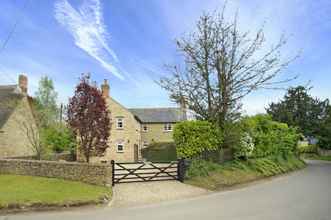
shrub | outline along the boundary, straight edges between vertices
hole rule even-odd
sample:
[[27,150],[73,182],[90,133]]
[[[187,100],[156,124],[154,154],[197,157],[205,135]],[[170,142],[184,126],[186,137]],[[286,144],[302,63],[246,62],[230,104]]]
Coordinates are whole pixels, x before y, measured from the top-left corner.
[[218,149],[221,142],[221,139],[219,130],[209,122],[205,121],[185,121],[177,124],[174,129],[173,137],[176,145],[177,155],[180,158],[201,158],[204,153],[212,151]]
[[54,152],[59,153],[65,151],[74,151],[74,149],[76,145],[75,138],[71,130],[65,126],[60,124],[56,124],[42,130],[41,134],[42,136],[42,140],[43,144],[49,148]]
[[331,106],[329,106],[327,111],[327,115],[325,119],[319,125],[320,128],[317,135],[318,143],[317,142],[318,147],[323,149],[330,150],[331,150],[331,111]]
[[296,152],[297,148],[297,143],[300,137],[295,128],[289,127],[285,123],[281,123],[271,120],[271,117],[268,115],[257,115],[252,117],[247,117],[242,120],[242,125],[244,130],[248,132],[253,139],[255,147],[253,153],[253,157],[264,157],[272,155],[284,154],[284,155]]
[[237,159],[246,159],[250,156],[251,156],[254,150],[255,145],[254,144],[253,139],[248,132],[244,132],[240,140],[240,142],[239,144],[234,146],[234,157]]
[[327,136],[325,137],[320,137],[320,138],[317,145],[322,149],[329,150],[331,150],[331,141],[330,134],[328,138]]

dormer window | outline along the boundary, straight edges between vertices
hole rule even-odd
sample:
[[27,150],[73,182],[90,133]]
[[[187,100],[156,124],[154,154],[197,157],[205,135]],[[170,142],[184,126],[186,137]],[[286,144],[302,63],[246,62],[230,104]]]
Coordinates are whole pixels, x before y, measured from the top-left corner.
[[116,118],[116,121],[117,129],[123,129],[124,127],[124,119],[122,118]]
[[165,124],[164,125],[164,131],[168,132],[171,131],[172,131],[172,125],[169,123]]

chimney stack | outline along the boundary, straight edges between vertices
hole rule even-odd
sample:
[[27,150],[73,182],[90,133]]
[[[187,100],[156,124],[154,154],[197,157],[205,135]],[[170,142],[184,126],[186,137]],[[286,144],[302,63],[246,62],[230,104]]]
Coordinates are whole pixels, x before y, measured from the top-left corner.
[[109,96],[110,86],[109,88],[108,80],[106,79],[104,79],[104,82],[101,86],[102,93],[103,97],[108,98]]
[[18,79],[18,83],[19,87],[20,88],[22,93],[25,94],[27,94],[28,86],[28,79],[26,75],[20,74]]

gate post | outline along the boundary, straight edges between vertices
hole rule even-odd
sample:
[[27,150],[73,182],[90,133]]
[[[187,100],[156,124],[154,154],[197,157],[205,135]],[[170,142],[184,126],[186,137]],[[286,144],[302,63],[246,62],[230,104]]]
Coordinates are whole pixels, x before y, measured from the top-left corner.
[[112,172],[112,186],[116,185],[115,184],[115,161],[113,160],[111,160]]
[[177,169],[178,181],[183,182],[184,182],[185,172],[185,162],[184,158],[182,158],[178,160]]

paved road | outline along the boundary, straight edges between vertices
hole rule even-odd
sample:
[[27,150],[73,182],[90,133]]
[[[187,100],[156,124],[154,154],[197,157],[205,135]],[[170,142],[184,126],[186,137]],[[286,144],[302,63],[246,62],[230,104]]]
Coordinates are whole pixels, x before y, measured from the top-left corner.
[[331,163],[321,162],[310,162],[306,169],[284,176],[244,188],[226,192],[221,192],[207,195],[196,198],[174,201],[141,207],[131,208],[107,208],[92,210],[69,211],[65,212],[35,213],[23,214],[6,217],[0,217],[0,219],[15,220],[51,220],[60,219],[62,220],[89,219],[102,220],[100,219],[123,220],[135,219],[142,220],[164,220],[168,219],[175,220],[179,219],[196,220],[222,219],[233,220],[237,220],[241,219],[246,220],[283,220],[287,219],[292,220],[327,220],[331,219]]

